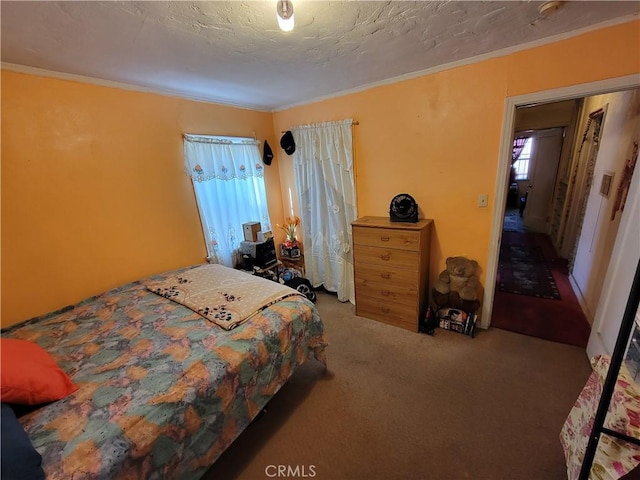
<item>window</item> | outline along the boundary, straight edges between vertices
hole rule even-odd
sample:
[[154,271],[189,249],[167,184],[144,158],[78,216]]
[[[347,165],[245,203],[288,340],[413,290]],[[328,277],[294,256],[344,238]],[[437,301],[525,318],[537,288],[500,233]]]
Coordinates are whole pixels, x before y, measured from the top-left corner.
[[529,169],[534,139],[531,137],[527,138],[524,146],[516,161],[512,164],[515,172],[515,180],[527,180],[529,177]]
[[184,145],[185,167],[192,180],[209,257],[212,263],[219,263],[232,267],[240,261],[238,249],[243,238],[242,224],[254,221],[260,222],[262,231],[271,229],[267,205],[264,178],[264,166],[260,155],[257,140],[233,137],[218,137],[184,134]]

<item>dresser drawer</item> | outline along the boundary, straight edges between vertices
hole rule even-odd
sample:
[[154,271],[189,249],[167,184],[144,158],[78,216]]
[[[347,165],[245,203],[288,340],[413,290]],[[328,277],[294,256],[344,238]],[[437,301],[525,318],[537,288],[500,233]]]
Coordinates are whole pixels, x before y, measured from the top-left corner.
[[392,283],[406,287],[413,285],[416,286],[420,281],[418,272],[410,269],[402,268],[397,268],[393,265],[382,265],[358,263],[355,272],[356,277],[382,283]]
[[388,302],[397,303],[413,307],[417,305],[418,292],[417,283],[400,284],[392,282],[376,282],[362,277],[356,274],[355,281],[355,286],[358,298],[362,296],[379,299]]
[[399,230],[380,228],[361,228],[353,228],[353,243],[357,244],[405,250],[419,251],[420,245],[420,231]]
[[406,305],[396,304],[382,300],[359,295],[356,301],[356,315],[376,320],[413,331],[417,331],[417,322],[418,314],[416,306],[411,307]]
[[373,264],[390,266],[387,268],[406,268],[412,271],[418,271],[420,257],[418,251],[411,251],[387,248],[383,248],[364,245],[354,245],[354,255],[359,266],[363,264]]

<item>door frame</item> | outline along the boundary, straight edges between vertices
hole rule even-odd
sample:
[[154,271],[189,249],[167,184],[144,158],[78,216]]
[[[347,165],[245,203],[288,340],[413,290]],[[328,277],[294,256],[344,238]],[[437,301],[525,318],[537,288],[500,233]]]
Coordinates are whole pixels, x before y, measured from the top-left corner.
[[503,118],[498,164],[496,178],[494,207],[491,230],[490,245],[486,271],[486,276],[480,327],[485,329],[490,326],[495,292],[495,287],[507,192],[515,122],[515,113],[516,107],[537,103],[543,103],[559,101],[591,96],[636,88],[640,87],[640,74],[631,75],[553,89],[509,97],[506,97]]

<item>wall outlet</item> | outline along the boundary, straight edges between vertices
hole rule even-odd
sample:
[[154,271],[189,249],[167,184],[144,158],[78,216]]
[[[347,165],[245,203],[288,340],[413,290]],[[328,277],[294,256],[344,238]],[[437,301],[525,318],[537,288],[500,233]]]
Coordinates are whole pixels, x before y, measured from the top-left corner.
[[488,195],[486,194],[480,194],[478,198],[478,206],[481,207],[487,207],[488,203]]

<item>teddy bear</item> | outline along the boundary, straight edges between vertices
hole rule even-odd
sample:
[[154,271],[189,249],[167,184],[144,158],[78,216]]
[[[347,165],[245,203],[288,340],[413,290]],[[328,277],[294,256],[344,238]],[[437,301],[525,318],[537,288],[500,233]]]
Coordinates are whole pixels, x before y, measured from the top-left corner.
[[478,276],[475,274],[478,270],[478,263],[463,256],[457,256],[446,258],[446,269],[441,272],[435,285],[432,292],[433,301],[437,307],[441,307],[445,306],[459,308],[469,311],[477,310],[480,304],[477,296],[481,286]]

